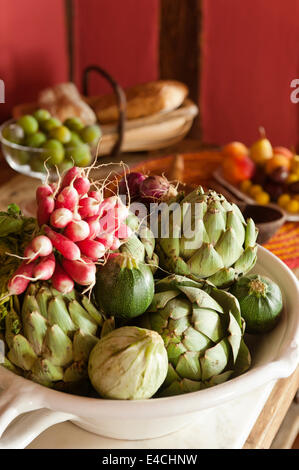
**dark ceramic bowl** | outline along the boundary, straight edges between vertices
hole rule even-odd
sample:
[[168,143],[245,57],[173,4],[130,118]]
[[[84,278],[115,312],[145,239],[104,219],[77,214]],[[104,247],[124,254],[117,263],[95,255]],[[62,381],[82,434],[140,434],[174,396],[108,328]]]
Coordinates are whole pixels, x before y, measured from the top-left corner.
[[286,215],[284,211],[276,206],[252,204],[238,203],[241,210],[245,219],[249,218],[253,219],[259,231],[257,241],[259,244],[263,244],[270,240],[284,223],[285,223],[286,219]]

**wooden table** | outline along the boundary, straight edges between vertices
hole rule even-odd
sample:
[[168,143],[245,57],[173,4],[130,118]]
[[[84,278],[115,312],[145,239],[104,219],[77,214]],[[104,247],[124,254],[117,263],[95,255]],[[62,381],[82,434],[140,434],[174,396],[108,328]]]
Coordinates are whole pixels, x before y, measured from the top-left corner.
[[[275,437],[299,387],[299,367],[289,378],[278,380],[269,397],[243,448],[254,449],[270,448],[272,442]],[[199,141],[186,139],[173,147],[149,153],[124,154],[114,159],[115,162],[121,161],[125,161],[129,166],[133,166],[143,160],[175,153],[191,152],[200,151],[202,147]],[[16,187],[22,185],[25,178],[19,175],[16,178],[16,173],[10,169],[2,157],[0,160],[0,201],[7,200],[7,202],[18,202],[11,199]],[[29,192],[33,193],[39,181],[31,180]],[[110,158],[102,158],[101,163],[108,163]],[[299,270],[297,269],[296,275],[299,279]],[[28,180],[26,186],[28,190]],[[211,184],[215,183],[211,180]]]

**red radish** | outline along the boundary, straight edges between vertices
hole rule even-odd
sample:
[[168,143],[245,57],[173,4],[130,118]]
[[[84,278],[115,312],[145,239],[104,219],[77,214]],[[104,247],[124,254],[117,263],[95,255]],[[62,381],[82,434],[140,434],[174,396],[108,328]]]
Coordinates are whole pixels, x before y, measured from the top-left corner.
[[103,200],[99,207],[98,214],[98,215],[102,217],[102,216],[106,215],[107,212],[115,207],[116,204],[118,199],[117,196],[112,196]]
[[53,275],[55,268],[55,257],[53,253],[52,252],[49,256],[43,257],[39,263],[35,265],[33,272],[33,277],[35,277],[37,281],[38,280],[49,280]]
[[50,217],[50,223],[53,227],[58,228],[62,228],[66,227],[72,220],[73,218],[73,214],[69,209],[62,207],[64,208],[55,209],[52,213]]
[[109,233],[105,235],[102,235],[94,240],[101,243],[102,243],[106,249],[107,251],[113,245],[114,241],[114,235],[111,233]]
[[8,283],[8,289],[9,295],[19,295],[23,293],[26,289],[33,275],[34,263],[27,264],[24,260],[15,272]]
[[103,199],[102,195],[100,191],[96,191],[92,190],[94,191],[89,191],[88,193],[88,197],[94,198],[95,199],[99,202],[102,202],[103,200]]
[[80,177],[82,173],[82,168],[81,168],[74,166],[67,171],[62,180],[61,186],[62,190],[63,188],[68,186],[77,178],[75,177]]
[[96,267],[94,263],[88,258],[82,256],[81,260],[72,261],[65,259],[62,260],[62,265],[65,270],[72,278],[76,282],[81,285],[90,285],[95,283]]
[[26,262],[31,262],[35,260],[39,257],[39,253],[37,253],[33,250],[31,242],[26,248],[25,248],[24,253],[24,258],[28,260],[30,260]]
[[99,234],[113,233],[117,230],[118,230],[120,224],[117,217],[117,213],[115,208],[108,210],[108,212],[103,216],[99,219],[100,229]]
[[37,254],[42,257],[47,256],[51,254],[53,250],[53,246],[51,241],[48,237],[43,235],[39,235],[32,240],[31,243],[32,250]]
[[36,200],[38,204],[44,198],[53,194],[53,191],[50,185],[46,184],[43,184],[36,189]]
[[116,237],[114,237],[113,240],[113,242],[110,247],[110,250],[117,250],[121,245],[121,241]]
[[84,195],[84,194],[88,193],[88,192],[90,188],[90,183],[88,178],[86,177],[82,177],[82,176],[75,179],[73,186],[74,184],[74,187],[77,191],[80,196]]
[[90,229],[89,225],[86,221],[82,220],[73,220],[73,221],[69,223],[65,229],[64,234],[67,237],[74,242],[76,242],[84,240],[89,237],[90,233]]
[[52,195],[51,195],[41,199],[38,204],[37,215],[37,219],[40,226],[48,222],[51,214],[53,211],[55,207],[55,203],[54,199]]
[[51,280],[53,287],[60,292],[66,294],[72,291],[74,287],[74,282],[71,277],[67,274],[58,262],[57,261],[54,273]]
[[58,186],[58,184],[56,183],[50,183],[49,185],[51,188],[53,192],[54,194],[56,190],[57,190]]
[[100,204],[96,199],[88,197],[84,198],[82,198],[79,202],[79,206],[78,211],[82,218],[85,218],[94,216],[98,214]]
[[97,216],[90,217],[85,219],[89,226],[90,233],[89,234],[88,238],[93,239],[97,237],[100,232],[101,228],[101,226],[99,222],[99,216],[95,215]]
[[95,261],[101,258],[102,258],[105,253],[106,250],[104,245],[103,244],[99,242],[94,240],[87,239],[77,243],[82,253],[91,259]]
[[79,199],[79,197],[78,193],[75,188],[71,185],[72,186],[68,186],[64,187],[57,197],[55,205],[56,209],[61,208],[66,208],[72,211],[77,207]]
[[125,223],[121,223],[118,230],[115,232],[115,236],[120,239],[125,239],[130,238],[133,232],[132,232],[131,228],[126,225]]
[[123,204],[121,203],[119,203],[115,208],[115,216],[119,222],[122,222],[128,217],[129,213],[129,208]]
[[46,234],[51,240],[53,245],[66,259],[71,260],[79,260],[81,255],[79,247],[75,243],[65,236],[52,230],[49,226],[45,226],[44,230]]

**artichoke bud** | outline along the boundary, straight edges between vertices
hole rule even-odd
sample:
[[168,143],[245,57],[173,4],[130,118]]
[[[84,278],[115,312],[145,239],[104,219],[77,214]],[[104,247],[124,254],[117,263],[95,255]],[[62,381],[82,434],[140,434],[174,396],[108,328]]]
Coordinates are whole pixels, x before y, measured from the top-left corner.
[[77,362],[73,362],[65,371],[63,377],[64,382],[68,383],[73,382],[78,382],[84,379],[88,378],[88,372],[87,365],[85,361],[79,361]]
[[47,315],[49,324],[52,325],[56,324],[67,334],[69,334],[75,330],[76,328],[69,314],[65,303],[61,297],[55,297],[50,300],[48,304],[48,311]]
[[190,259],[188,260],[187,265],[191,273],[196,273],[197,278],[205,278],[210,276],[216,273],[220,269],[224,267],[222,258],[214,248],[212,244],[208,243],[203,243],[202,245]]
[[38,311],[34,311],[26,316],[26,322],[24,322],[24,334],[28,339],[37,355],[40,355],[42,351],[43,343],[46,333],[47,329],[47,325],[46,321],[42,315]]
[[91,351],[98,341],[97,337],[81,330],[77,330],[75,334],[73,340],[73,358],[75,362],[82,361],[87,362]]
[[115,321],[114,317],[109,317],[111,318],[106,319],[103,324],[101,332],[101,338],[105,336],[109,333],[115,329]]
[[213,275],[209,277],[209,281],[217,287],[219,286],[223,287],[227,287],[228,286],[234,281],[235,277],[235,269],[231,268],[222,268],[217,272]]
[[238,300],[231,293],[217,289],[212,283],[205,281],[197,282],[188,278],[172,275],[156,283],[156,292],[152,303],[146,316],[146,324],[156,331],[162,336],[167,351],[169,363],[168,373],[159,395],[164,396],[198,390],[217,384],[229,379],[233,375],[237,375],[247,370],[250,364],[250,358],[243,340],[244,329]]
[[8,358],[12,363],[21,368],[25,370],[29,370],[32,368],[35,361],[37,357],[32,347],[26,338],[19,334],[13,337],[10,349],[8,353]]
[[257,238],[258,232],[258,231],[254,223],[253,219],[249,218],[247,221],[247,223],[245,235],[245,249],[249,247],[254,247]]
[[62,330],[58,325],[54,325],[47,329],[45,340],[45,348],[44,357],[48,359],[53,365],[62,367],[66,366],[72,362],[73,355],[72,350],[72,342],[70,339]]
[[238,206],[234,203],[230,204],[223,196],[213,191],[203,193],[203,189],[199,188],[186,196],[181,202],[181,212],[182,216],[181,227],[176,227],[175,236],[164,238],[160,235],[156,241],[156,249],[159,255],[160,265],[164,270],[181,275],[191,276],[195,279],[209,279],[213,276],[210,282],[215,282],[220,287],[226,287],[238,277],[241,263],[243,268],[247,270],[252,268],[255,262],[254,256],[251,263],[244,263],[243,255],[247,248],[255,247],[257,232],[254,223],[250,218],[246,223]]
[[[48,313],[48,304],[49,300],[53,297],[51,291],[46,287],[41,287],[36,296],[36,299],[38,304],[39,310],[43,317],[47,319]],[[26,300],[26,296],[24,302],[24,304]]]
[[[5,338],[9,349],[7,355],[6,366],[11,369],[19,366],[21,373],[37,382],[50,387],[56,386],[61,389],[65,388],[65,380],[72,382],[84,379],[88,385],[87,365],[90,352],[99,339],[95,335],[104,322],[104,318],[87,297],[78,294],[74,291],[66,295],[61,294],[46,283],[37,284],[34,286],[30,285],[23,300],[22,311],[22,320],[12,307],[8,311],[5,320],[6,331]],[[110,330],[114,327],[113,318],[110,318]]]
[[84,308],[88,313],[92,319],[96,322],[98,326],[102,326],[104,319],[103,321],[103,317],[101,314],[95,307],[87,296],[82,296],[81,303]]
[[215,248],[217,252],[220,256],[223,262],[224,267],[228,268],[237,261],[244,251],[242,245],[235,232],[233,228],[229,228],[223,232]]
[[237,274],[239,275],[247,273],[250,270],[254,267],[257,257],[257,246],[248,246],[240,257],[236,262],[234,268]]
[[59,381],[63,379],[63,371],[62,367],[57,366],[53,364],[50,360],[44,359],[39,359],[34,362],[31,371],[31,376],[33,380],[43,385],[50,387],[54,382]]
[[122,327],[101,338],[90,354],[88,369],[90,379],[93,386],[102,397],[117,399],[144,399],[149,398],[155,394],[166,378],[168,367],[167,353],[160,335],[153,331],[135,327]]
[[231,211],[227,212],[227,219],[226,228],[231,228],[233,229],[235,234],[238,234],[238,240],[240,245],[243,246],[243,245],[245,238],[245,229],[240,217],[237,216],[235,212]]
[[70,302],[69,307],[69,312],[72,319],[77,328],[89,333],[89,334],[94,335],[95,335],[97,330],[97,326],[96,322],[95,322],[84,308],[80,305],[78,301],[74,300]]

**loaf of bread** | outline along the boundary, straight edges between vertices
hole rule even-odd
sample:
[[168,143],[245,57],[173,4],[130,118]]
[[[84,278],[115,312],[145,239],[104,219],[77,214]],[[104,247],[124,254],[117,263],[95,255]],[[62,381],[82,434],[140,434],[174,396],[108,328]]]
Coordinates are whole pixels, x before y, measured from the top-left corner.
[[77,88],[73,83],[72,82],[59,84],[51,88],[48,88],[40,92],[38,99],[38,107],[46,109],[54,116],[61,120],[62,122],[66,119],[72,117],[79,117],[85,125],[90,125],[95,123],[97,119],[95,113],[87,103],[82,98]]
[[[160,80],[134,86],[126,89],[125,91],[127,102],[127,119],[135,119],[162,112],[172,111],[181,105],[188,94],[188,89],[186,85],[180,82],[173,80]],[[118,110],[116,98],[115,94],[110,94],[91,99],[93,100],[90,103],[94,110],[100,123],[105,124],[117,121],[118,117]]]

